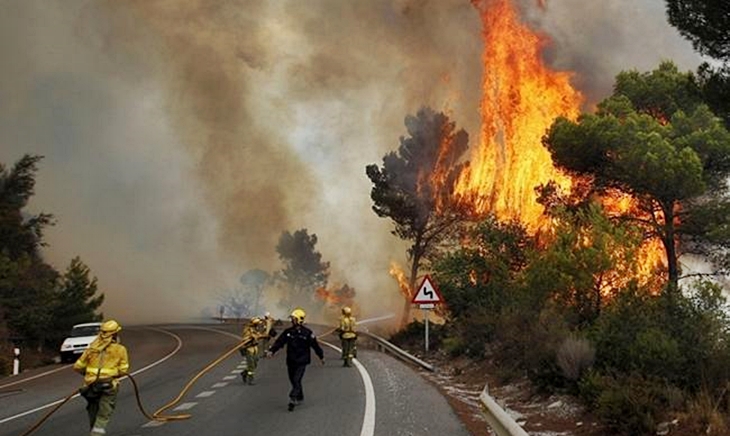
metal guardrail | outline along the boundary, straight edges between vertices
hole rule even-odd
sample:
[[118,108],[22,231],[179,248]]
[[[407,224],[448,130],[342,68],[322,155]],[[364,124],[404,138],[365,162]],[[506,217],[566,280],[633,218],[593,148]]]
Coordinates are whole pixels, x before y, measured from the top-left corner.
[[488,387],[486,384],[479,397],[482,407],[482,411],[488,423],[497,436],[529,436],[527,432],[503,409],[499,405],[495,400],[488,395]]
[[387,350],[403,360],[405,360],[414,363],[431,372],[435,372],[436,368],[432,365],[416,357],[405,351],[381,337],[371,333],[363,331],[359,331],[358,334],[365,336],[373,340],[380,349]]

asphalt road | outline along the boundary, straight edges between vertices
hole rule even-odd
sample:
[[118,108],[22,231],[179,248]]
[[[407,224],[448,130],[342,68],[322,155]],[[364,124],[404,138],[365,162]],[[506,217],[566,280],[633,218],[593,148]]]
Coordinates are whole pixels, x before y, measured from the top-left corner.
[[[337,346],[336,337],[323,337],[326,364],[322,367],[315,357],[304,378],[305,402],[292,412],[287,411],[289,385],[282,350],[274,358],[261,360],[253,386],[243,385],[239,375],[242,359],[236,352],[199,379],[177,405],[162,415],[191,414],[191,419],[163,423],[148,420],[138,409],[130,380],[123,380],[116,408],[107,434],[114,436],[200,436],[268,435],[283,436],[373,436],[470,435],[440,393],[405,364],[385,354],[361,349],[355,367],[342,368],[337,350],[326,343]],[[238,327],[218,325],[177,325],[153,327],[130,327],[123,330],[122,341],[129,349],[132,373],[140,386],[142,402],[149,414],[176,398],[188,381],[203,368],[238,342]],[[71,370],[71,365],[58,364],[23,373],[19,376],[0,379],[0,436],[19,436],[51,410],[54,404],[80,386],[82,377]],[[32,435],[45,436],[75,436],[89,434],[84,398],[76,397],[61,407]]]

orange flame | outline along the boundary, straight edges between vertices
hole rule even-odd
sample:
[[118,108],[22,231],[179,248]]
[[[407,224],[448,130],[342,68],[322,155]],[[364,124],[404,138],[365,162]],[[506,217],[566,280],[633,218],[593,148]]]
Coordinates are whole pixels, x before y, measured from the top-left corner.
[[355,290],[346,284],[345,285],[328,289],[324,287],[321,287],[315,290],[315,297],[325,303],[326,305],[331,307],[336,306],[349,306],[354,309],[355,303]]
[[413,298],[413,293],[411,290],[405,273],[397,263],[391,261],[389,272],[389,274],[397,280],[401,294],[409,301]]
[[570,73],[552,71],[542,61],[540,51],[546,40],[535,33],[519,20],[517,11],[510,0],[471,0],[481,14],[485,47],[483,54],[484,74],[482,84],[481,116],[482,120],[481,143],[471,160],[471,165],[462,175],[456,189],[458,195],[470,201],[479,213],[491,212],[503,220],[518,220],[532,230],[538,229],[543,223],[543,207],[536,202],[535,186],[554,179],[561,188],[570,190],[571,181],[553,166],[549,152],[541,145],[541,138],[557,116],[565,116],[572,119],[577,118],[583,96],[569,84]]
[[[522,223],[531,232],[552,227],[538,201],[535,187],[553,180],[563,192],[571,192],[572,180],[553,165],[550,154],[542,144],[542,137],[557,117],[562,116],[574,120],[579,116],[583,95],[570,85],[571,73],[554,71],[543,63],[541,51],[547,41],[519,20],[518,12],[512,0],[471,0],[482,18],[484,46],[482,57],[484,71],[482,83],[481,117],[482,121],[480,144],[472,153],[470,166],[463,171],[457,183],[456,194],[463,202],[470,204],[476,214],[492,213],[502,220],[514,220]],[[648,281],[659,263],[666,264],[664,251],[660,241],[652,239],[642,246],[639,254],[640,276]],[[635,199],[627,196],[617,196],[604,202],[608,211],[623,212],[634,210]],[[538,0],[538,7],[545,8],[545,0]]]
[[324,287],[320,287],[316,289],[315,294],[316,298],[324,302],[329,305],[337,305],[341,302],[339,297],[333,292],[328,290]]

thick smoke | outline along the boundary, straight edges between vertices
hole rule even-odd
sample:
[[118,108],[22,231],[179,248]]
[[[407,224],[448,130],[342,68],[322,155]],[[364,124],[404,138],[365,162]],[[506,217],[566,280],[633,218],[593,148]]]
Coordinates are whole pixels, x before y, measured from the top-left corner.
[[692,49],[690,43],[682,38],[677,31],[667,23],[664,0],[622,0],[600,1],[564,0],[546,0],[546,9],[527,8],[533,0],[522,0],[522,5],[530,22],[547,34],[551,40],[545,51],[547,60],[557,69],[575,71],[574,85],[584,93],[589,106],[603,99],[611,92],[616,74],[623,70],[650,71],[657,67],[661,60],[672,59],[681,70],[695,70],[701,59]]
[[[347,283],[355,289],[366,318],[401,308],[396,283],[388,274],[390,260],[405,264],[403,244],[390,234],[391,224],[372,213],[365,167],[398,147],[398,137],[405,134],[403,119],[425,105],[446,113],[478,143],[481,58],[480,19],[468,0],[271,1],[139,0],[13,0],[2,3],[0,18],[0,161],[11,164],[24,153],[44,154],[32,209],[55,213],[59,224],[48,231],[48,260],[62,270],[76,254],[89,264],[107,298],[105,313],[129,322],[158,322],[197,316],[248,269],[280,270],[274,247],[281,231],[304,228],[318,236],[318,249],[332,265],[332,282]],[[558,68],[576,70],[575,82],[594,101],[608,92],[617,71],[630,68],[649,69],[669,57],[688,70],[698,62],[690,47],[667,25],[660,0],[619,0],[611,2],[555,1],[542,12],[531,1],[529,19],[555,40],[547,55]]]

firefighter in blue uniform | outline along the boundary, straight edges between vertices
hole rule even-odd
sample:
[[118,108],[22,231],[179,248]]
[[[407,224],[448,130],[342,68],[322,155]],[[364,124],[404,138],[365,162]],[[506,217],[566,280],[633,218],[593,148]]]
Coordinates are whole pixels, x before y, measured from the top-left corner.
[[291,385],[291,389],[289,396],[288,411],[294,410],[295,406],[302,402],[304,398],[302,384],[302,380],[307,366],[311,361],[311,354],[310,349],[314,349],[313,350],[324,366],[324,353],[318,342],[316,337],[312,331],[303,325],[306,314],[302,309],[298,308],[293,310],[290,316],[292,326],[283,331],[266,353],[267,357],[271,357],[280,349],[286,346],[286,360],[288,375]]

